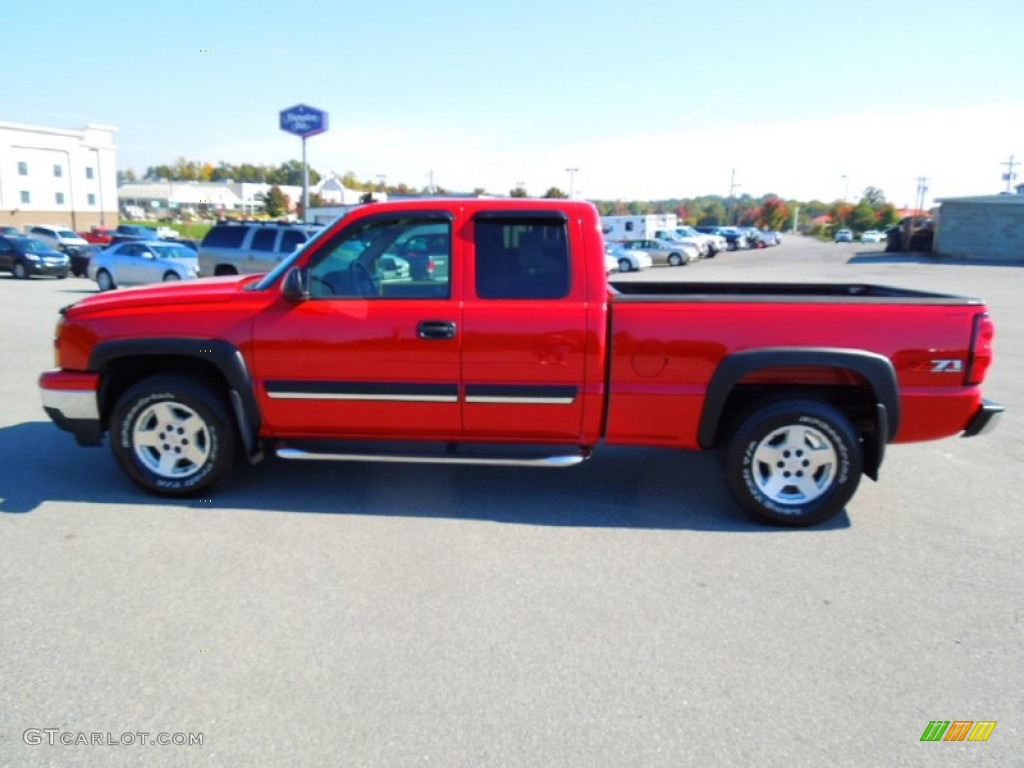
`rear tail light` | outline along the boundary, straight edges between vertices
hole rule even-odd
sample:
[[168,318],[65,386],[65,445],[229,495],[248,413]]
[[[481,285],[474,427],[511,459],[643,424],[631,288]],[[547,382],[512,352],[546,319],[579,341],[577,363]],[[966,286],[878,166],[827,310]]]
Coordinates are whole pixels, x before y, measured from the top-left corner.
[[431,258],[428,258],[428,264],[427,269],[428,273],[432,273],[435,271],[436,265],[435,261]]
[[983,382],[993,358],[992,347],[992,341],[994,337],[994,325],[988,313],[979,313],[974,319],[972,335],[965,379],[965,385],[977,385]]

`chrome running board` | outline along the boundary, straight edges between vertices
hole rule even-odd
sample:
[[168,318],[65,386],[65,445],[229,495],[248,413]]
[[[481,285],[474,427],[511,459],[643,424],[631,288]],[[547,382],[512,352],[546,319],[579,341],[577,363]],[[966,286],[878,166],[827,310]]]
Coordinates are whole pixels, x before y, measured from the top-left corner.
[[547,456],[507,455],[467,455],[463,456],[447,455],[384,453],[361,453],[314,451],[286,446],[275,448],[275,454],[280,458],[288,460],[314,460],[428,464],[475,465],[563,468],[578,465],[590,457],[589,451],[583,450],[574,454],[563,454]]

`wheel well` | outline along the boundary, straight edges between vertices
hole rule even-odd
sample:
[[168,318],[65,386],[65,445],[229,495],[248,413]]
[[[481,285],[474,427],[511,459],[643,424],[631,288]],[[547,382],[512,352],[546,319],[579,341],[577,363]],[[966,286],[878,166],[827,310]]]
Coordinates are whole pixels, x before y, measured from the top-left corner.
[[715,436],[714,445],[719,446],[733,431],[744,413],[755,403],[765,403],[798,397],[807,397],[824,402],[834,407],[848,419],[856,432],[863,436],[873,436],[877,428],[875,399],[867,386],[817,385],[791,386],[740,384],[733,389],[726,400]]
[[112,359],[102,370],[102,383],[99,395],[101,424],[106,428],[113,408],[124,392],[141,380],[160,374],[173,374],[187,376],[199,380],[219,396],[230,414],[231,408],[228,396],[228,381],[217,367],[209,361],[184,355],[144,355]]
[[214,270],[214,276],[220,276],[235,275],[239,274],[237,268],[231,265],[226,265],[222,264],[216,266]]

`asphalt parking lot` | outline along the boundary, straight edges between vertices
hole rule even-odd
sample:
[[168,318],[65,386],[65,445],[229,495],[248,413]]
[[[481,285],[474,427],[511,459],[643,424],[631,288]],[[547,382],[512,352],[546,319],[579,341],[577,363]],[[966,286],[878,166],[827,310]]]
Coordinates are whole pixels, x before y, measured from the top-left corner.
[[[34,381],[52,362],[52,334],[58,308],[95,291],[86,279],[17,281],[0,275],[0,360],[0,546],[5,570],[0,587],[0,765],[607,766],[880,766],[1021,765],[1024,673],[1024,524],[1017,482],[1024,457],[1024,266],[937,263],[931,259],[883,254],[880,246],[819,243],[789,236],[778,249],[725,254],[696,264],[622,276],[624,280],[820,280],[882,283],[987,298],[997,326],[996,357],[985,392],[1009,409],[992,435],[889,448],[879,484],[865,480],[846,512],[818,529],[778,531],[750,523],[732,505],[713,455],[609,448],[576,470],[544,470],[270,462],[238,472],[210,501],[168,502],[140,495],[117,470],[108,449],[82,449],[44,417]],[[987,743],[922,743],[919,738],[931,720],[998,721]],[[201,734],[202,745],[150,745],[159,734]],[[62,734],[102,734],[104,744],[60,744]]]

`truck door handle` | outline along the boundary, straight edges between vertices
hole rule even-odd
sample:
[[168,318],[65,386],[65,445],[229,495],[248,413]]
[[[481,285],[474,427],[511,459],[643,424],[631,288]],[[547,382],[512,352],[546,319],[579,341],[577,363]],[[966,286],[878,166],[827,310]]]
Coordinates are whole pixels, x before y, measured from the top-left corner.
[[419,338],[428,340],[439,339],[450,339],[455,337],[456,331],[456,323],[448,321],[421,321],[417,326],[417,334]]

